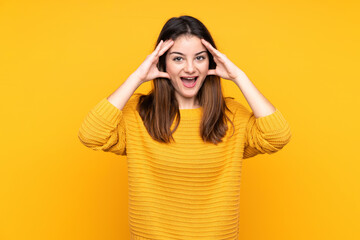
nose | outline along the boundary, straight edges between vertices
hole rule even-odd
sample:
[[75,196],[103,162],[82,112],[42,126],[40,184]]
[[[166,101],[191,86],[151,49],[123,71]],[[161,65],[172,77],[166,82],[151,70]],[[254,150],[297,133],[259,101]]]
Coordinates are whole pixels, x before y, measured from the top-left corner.
[[193,73],[195,69],[193,64],[192,61],[187,61],[186,65],[184,69],[185,72],[188,73]]

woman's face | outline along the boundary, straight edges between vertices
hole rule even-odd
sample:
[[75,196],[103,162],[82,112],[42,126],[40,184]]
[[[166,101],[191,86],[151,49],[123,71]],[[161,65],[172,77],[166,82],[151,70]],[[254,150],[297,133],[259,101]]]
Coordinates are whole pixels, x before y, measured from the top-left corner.
[[166,70],[170,77],[170,80],[175,89],[175,94],[181,108],[190,108],[196,106],[195,98],[207,75],[209,67],[209,60],[206,47],[201,42],[197,36],[182,35],[177,38],[172,46],[168,51],[166,55]]

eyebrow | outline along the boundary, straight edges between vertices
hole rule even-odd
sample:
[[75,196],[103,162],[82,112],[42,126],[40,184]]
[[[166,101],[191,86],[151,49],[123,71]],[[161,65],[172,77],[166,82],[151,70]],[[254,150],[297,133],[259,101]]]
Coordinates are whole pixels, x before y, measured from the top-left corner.
[[[179,52],[173,52],[169,53],[169,55],[172,54],[176,54],[185,55],[183,53]],[[200,52],[199,52],[194,55],[198,55],[204,52],[208,52],[205,50]]]

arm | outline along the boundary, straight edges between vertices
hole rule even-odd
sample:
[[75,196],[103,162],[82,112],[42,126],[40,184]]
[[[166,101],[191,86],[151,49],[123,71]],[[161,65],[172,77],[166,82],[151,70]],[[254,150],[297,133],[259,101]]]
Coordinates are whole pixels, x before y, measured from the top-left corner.
[[114,153],[118,155],[126,155],[126,145],[125,141],[126,135],[126,129],[125,122],[123,116],[122,111],[117,108],[113,105],[104,97],[93,109],[91,109],[83,121],[80,128],[78,133],[78,137],[81,143],[87,147],[96,150],[101,150],[106,152],[110,152]]
[[252,110],[249,117],[246,129],[244,154],[243,157],[244,159],[252,157],[258,154],[262,154],[266,153],[271,154],[276,152],[283,148],[290,140],[291,136],[290,126],[279,110],[274,107],[261,93],[254,85],[245,74],[241,71],[237,78],[233,80],[242,92]]
[[291,131],[290,127],[288,123],[284,117],[277,108],[274,113],[263,117],[256,118],[253,112],[249,112],[249,117],[246,125],[245,136],[245,143],[243,159],[249,158],[254,156],[258,154],[273,154],[281,149],[290,141],[291,137]]
[[253,112],[255,117],[258,118],[266,116],[271,114],[275,112],[277,110],[276,109],[254,85],[249,79],[244,72],[239,69],[240,71],[238,72],[240,72],[237,76],[233,81],[239,88],[247,101]]
[[78,137],[82,144],[94,150],[100,150],[114,153],[118,155],[126,155],[126,126],[122,111],[124,107],[137,88],[143,83],[159,77],[170,77],[167,73],[159,71],[156,65],[158,58],[172,46],[173,41],[161,41],[156,48],[145,60],[134,73],[130,75],[128,79],[114,92],[108,97],[101,100],[86,116],[78,132]]
[[275,108],[259,91],[254,85],[247,77],[246,74],[227,58],[226,55],[220,52],[211,45],[210,43],[203,39],[201,39],[203,44],[209,51],[213,56],[214,60],[216,64],[216,69],[208,69],[208,75],[216,75],[224,79],[230,80],[234,82],[240,89],[250,106],[254,113],[257,118],[265,116],[271,114],[275,112]]
[[160,72],[156,65],[158,61],[160,56],[164,54],[174,43],[171,39],[164,42],[161,40],[154,51],[149,55],[147,56],[145,60],[133,74],[113,93],[106,99],[120,110],[124,107],[126,103],[138,87],[143,83],[159,77],[169,78],[169,75],[165,72]]
[[119,88],[108,97],[101,100],[86,116],[78,132],[78,138],[83,145],[94,150],[100,150],[114,153],[118,155],[126,155],[126,126],[122,110],[137,88],[141,85],[142,81],[134,72]]
[[267,100],[247,77],[244,72],[228,59],[225,54],[221,53],[208,42],[203,39],[201,41],[213,56],[216,63],[216,69],[209,69],[208,75],[216,75],[222,78],[233,81],[240,89],[250,106],[253,112],[245,111],[248,117],[246,128],[245,141],[244,158],[248,158],[256,155],[260,153],[273,153],[284,147],[290,140],[291,134],[289,125],[278,109],[277,109]]
[[137,77],[135,71],[120,87],[109,96],[107,98],[108,101],[113,105],[120,110],[124,109],[123,108],[126,104],[137,88],[142,84],[142,80],[138,77]]

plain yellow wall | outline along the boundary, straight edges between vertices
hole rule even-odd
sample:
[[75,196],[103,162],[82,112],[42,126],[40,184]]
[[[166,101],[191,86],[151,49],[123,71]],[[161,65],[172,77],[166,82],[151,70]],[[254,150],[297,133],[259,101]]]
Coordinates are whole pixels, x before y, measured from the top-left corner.
[[[241,185],[240,239],[249,240],[360,239],[359,225],[360,219],[360,168],[358,151],[359,137],[359,65],[359,1],[281,1],[277,0],[227,1],[91,1],[68,0],[60,1],[4,1],[0,3],[1,148],[0,163],[0,239],[72,240],[129,239],[127,203],[127,159],[110,153],[92,151],[80,143],[77,136],[80,125],[89,110],[103,98],[115,91],[152,51],[157,37],[164,23],[171,17],[186,14],[197,17],[209,28],[219,49],[244,72],[267,99],[281,111],[290,124],[293,134],[290,143],[274,155],[260,155],[243,161]],[[234,97],[251,109],[235,83],[223,80],[225,95]],[[150,84],[139,87],[138,92],[148,92]]]

